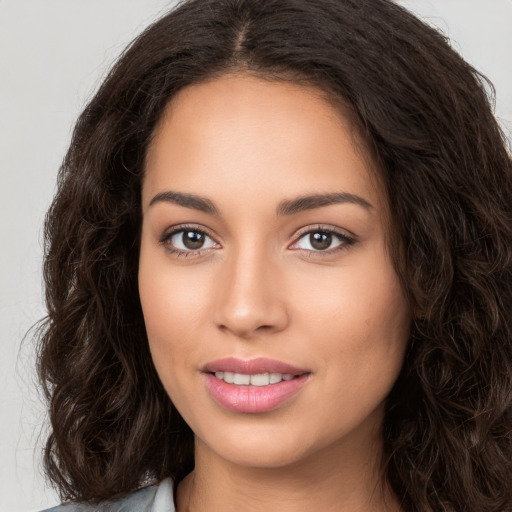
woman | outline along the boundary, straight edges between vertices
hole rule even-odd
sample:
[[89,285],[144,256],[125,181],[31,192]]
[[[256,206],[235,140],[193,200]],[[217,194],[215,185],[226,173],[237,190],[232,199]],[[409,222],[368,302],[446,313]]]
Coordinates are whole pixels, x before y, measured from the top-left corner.
[[57,510],[213,510],[512,511],[511,447],[512,164],[478,74],[453,51],[442,36],[387,0],[188,0],[144,32],[123,55],[80,118],[60,174],[59,190],[47,218],[46,284],[49,315],[41,337],[40,374],[48,394],[53,430],[46,449],[46,471],[68,504]]

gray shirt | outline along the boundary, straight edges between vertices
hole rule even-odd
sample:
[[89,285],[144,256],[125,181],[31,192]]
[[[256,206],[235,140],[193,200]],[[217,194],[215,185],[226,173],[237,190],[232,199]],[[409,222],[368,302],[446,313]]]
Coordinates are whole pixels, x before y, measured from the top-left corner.
[[42,512],[175,512],[173,500],[173,488],[171,479],[169,478],[164,480],[157,485],[146,487],[117,500],[107,501],[94,505],[76,502],[65,503]]

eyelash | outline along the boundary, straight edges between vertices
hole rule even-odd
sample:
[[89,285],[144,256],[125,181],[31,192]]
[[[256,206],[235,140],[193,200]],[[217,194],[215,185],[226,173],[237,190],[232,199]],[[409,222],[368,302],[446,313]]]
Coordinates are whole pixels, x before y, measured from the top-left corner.
[[298,233],[295,240],[291,245],[295,245],[303,238],[314,233],[320,233],[333,236],[341,242],[333,248],[322,250],[296,249],[292,249],[301,251],[309,257],[324,257],[331,256],[339,252],[346,250],[351,246],[355,244],[357,240],[353,237],[334,229],[322,225],[318,225],[312,228],[308,227]]
[[[338,231],[333,229],[319,225],[312,228],[310,227],[298,233],[295,240],[291,245],[296,245],[304,236],[316,233],[320,233],[336,237],[341,242],[336,247],[324,250],[294,249],[305,253],[310,257],[319,257],[330,256],[347,249],[356,243],[356,239]],[[170,253],[178,257],[186,258],[189,257],[199,257],[211,248],[192,250],[194,249],[186,250],[178,249],[172,246],[170,242],[173,236],[187,231],[197,233],[209,238],[216,244],[213,237],[205,230],[193,225],[179,225],[170,231],[163,234],[159,241],[165,248]]]
[[215,240],[208,232],[203,229],[201,229],[194,225],[180,225],[175,227],[171,231],[164,233],[159,242],[163,245],[168,252],[178,257],[186,258],[189,257],[199,257],[205,252],[209,250],[209,248],[204,249],[190,250],[185,251],[172,246],[170,242],[173,236],[179,233],[190,232],[198,233],[211,239]]

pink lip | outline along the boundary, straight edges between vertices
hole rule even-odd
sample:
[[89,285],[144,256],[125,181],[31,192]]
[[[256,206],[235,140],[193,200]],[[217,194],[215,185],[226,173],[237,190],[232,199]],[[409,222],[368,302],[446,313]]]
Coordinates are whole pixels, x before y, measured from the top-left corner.
[[[207,389],[215,401],[224,408],[239,413],[261,413],[270,411],[282,405],[296,395],[308,381],[311,374],[307,371],[279,361],[261,358],[246,361],[234,358],[227,358],[208,363],[203,369]],[[214,376],[215,371],[226,371],[252,375],[266,373],[277,373],[294,375],[293,379],[266,386],[245,386],[229,384]]]
[[310,372],[307,370],[298,368],[280,361],[264,358],[257,358],[249,360],[243,360],[231,357],[217,360],[208,363],[203,367],[203,371],[213,373],[219,371],[226,371],[252,375],[266,373],[275,373],[299,375]]

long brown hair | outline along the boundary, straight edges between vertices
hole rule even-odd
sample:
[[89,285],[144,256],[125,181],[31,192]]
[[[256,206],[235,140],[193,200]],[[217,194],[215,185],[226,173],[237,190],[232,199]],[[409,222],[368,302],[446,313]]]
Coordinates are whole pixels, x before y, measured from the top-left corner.
[[49,402],[52,431],[46,446],[45,469],[64,499],[95,501],[127,493],[147,483],[171,476],[176,483],[193,468],[193,436],[166,394],[152,365],[137,289],[138,253],[141,217],[140,194],[146,149],[167,102],[182,88],[232,70],[315,85],[348,108],[380,170],[390,204],[393,228],[388,239],[396,271],[416,313],[403,370],[389,397],[383,429],[386,477],[407,511],[450,510],[473,512],[512,510],[512,163],[486,93],[487,81],[450,48],[446,38],[389,0],[187,0],[148,28],[125,51],[79,119],[58,178],[58,191],[46,218],[44,270],[48,315],[40,331],[39,374]]

